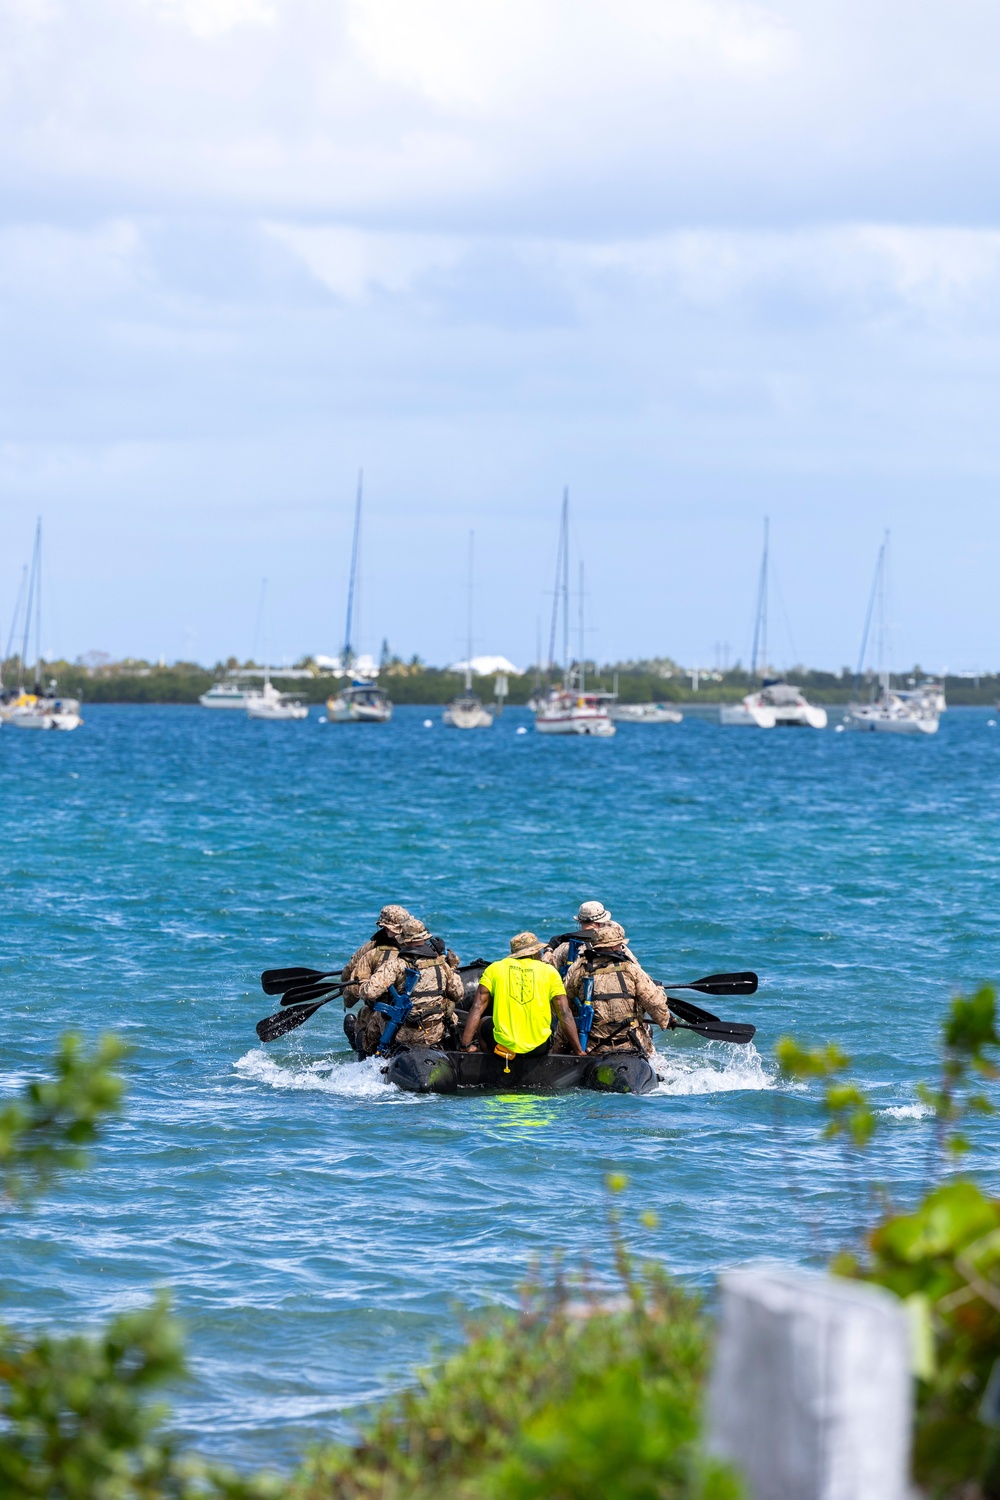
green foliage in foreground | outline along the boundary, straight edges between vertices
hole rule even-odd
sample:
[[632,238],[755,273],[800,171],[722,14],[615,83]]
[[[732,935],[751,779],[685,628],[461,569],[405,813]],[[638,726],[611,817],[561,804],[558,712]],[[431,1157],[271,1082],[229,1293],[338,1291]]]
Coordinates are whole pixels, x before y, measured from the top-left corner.
[[702,1458],[699,1442],[702,1389],[708,1358],[708,1329],[697,1299],[654,1269],[635,1277],[619,1243],[617,1259],[627,1287],[613,1311],[585,1289],[575,1295],[562,1283],[530,1292],[520,1315],[498,1312],[471,1328],[464,1349],[420,1377],[420,1383],[378,1410],[363,1431],[360,1447],[341,1446],[317,1452],[291,1489],[295,1500],[540,1500],[737,1500],[743,1492],[730,1472]]
[[101,1121],[119,1108],[123,1090],[122,1080],[112,1071],[128,1049],[113,1035],[105,1035],[91,1054],[85,1052],[80,1037],[69,1033],[62,1038],[55,1059],[55,1077],[28,1084],[21,1099],[11,1101],[0,1110],[0,1193],[14,1198],[38,1195],[57,1171],[84,1165],[85,1147],[95,1139]]
[[[1000,1402],[986,1398],[992,1375],[1000,1382],[1000,1202],[987,1198],[974,1182],[961,1179],[940,1181],[911,1213],[887,1216],[868,1233],[863,1251],[840,1255],[833,1269],[887,1287],[905,1301],[913,1322],[917,1351],[918,1393],[913,1474],[930,1495],[955,1500],[1000,1500]],[[996,993],[985,986],[970,997],[955,997],[944,1022],[941,1082],[935,1089],[924,1086],[918,1091],[935,1113],[939,1173],[967,1152],[966,1120],[995,1110],[978,1081],[997,1079]],[[781,1065],[792,1077],[827,1079],[826,1105],[832,1119],[827,1133],[841,1134],[855,1149],[866,1145],[878,1121],[861,1089],[839,1080],[849,1061],[834,1047],[807,1051],[786,1037],[775,1048]]]
[[[94,1335],[22,1335],[0,1324],[0,1494],[8,1500],[208,1500],[271,1500],[282,1491],[274,1480],[245,1481],[218,1467],[182,1457],[163,1427],[165,1408],[149,1400],[154,1390],[184,1375],[181,1333],[162,1296],[149,1307],[120,1314]],[[96,1140],[104,1123],[119,1108],[124,1085],[114,1069],[127,1050],[114,1036],[106,1036],[88,1053],[78,1036],[66,1035],[55,1057],[55,1077],[29,1084],[21,1096],[0,1110],[0,1189],[9,1203],[34,1198],[61,1171],[83,1167],[86,1147]]]

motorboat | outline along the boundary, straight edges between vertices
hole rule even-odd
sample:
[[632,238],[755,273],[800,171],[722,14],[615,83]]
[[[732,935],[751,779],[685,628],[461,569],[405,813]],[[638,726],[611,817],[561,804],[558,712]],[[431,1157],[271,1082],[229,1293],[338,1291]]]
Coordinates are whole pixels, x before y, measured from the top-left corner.
[[217,682],[197,699],[199,704],[205,708],[221,710],[245,710],[262,697],[260,689],[239,684],[235,682]]
[[826,709],[809,703],[800,689],[782,679],[767,679],[758,692],[748,694],[739,705],[726,705],[720,709],[720,722],[724,724],[753,726],[761,728],[790,727],[802,727],[821,729],[827,727],[828,717]]
[[37,729],[63,731],[74,730],[83,724],[79,700],[67,697],[63,698],[52,695],[20,694],[13,704],[8,706],[7,719],[12,726],[21,729]]
[[555,689],[545,699],[535,716],[535,728],[539,733],[565,735],[587,735],[608,738],[616,733],[616,726],[610,715],[610,707],[614,700],[612,694],[600,692]]
[[329,722],[387,723],[392,717],[393,706],[386,692],[372,682],[356,681],[327,700],[327,717]]
[[[886,531],[878,553],[854,683],[855,700],[848,705],[843,727],[849,731],[903,735],[932,735],[938,731],[940,714],[945,708],[943,684],[930,681],[911,690],[896,690],[892,687],[886,649],[885,598],[888,568],[889,532]],[[857,697],[864,668],[869,632],[874,614],[877,642],[877,670],[870,701],[864,704]]]
[[610,718],[616,723],[662,724],[667,723],[675,724],[682,722],[683,714],[676,709],[664,703],[647,702],[631,704],[613,702],[609,709]]
[[445,726],[466,730],[493,727],[493,714],[472,690],[473,615],[474,533],[470,532],[469,539],[467,604],[467,652],[464,667],[464,692],[449,702],[442,715],[442,721]]

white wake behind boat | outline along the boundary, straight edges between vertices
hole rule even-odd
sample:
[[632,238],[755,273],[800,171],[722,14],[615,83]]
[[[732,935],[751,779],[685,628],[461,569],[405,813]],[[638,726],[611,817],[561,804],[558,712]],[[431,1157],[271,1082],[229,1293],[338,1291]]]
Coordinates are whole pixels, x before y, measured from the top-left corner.
[[615,722],[650,724],[681,723],[684,715],[674,708],[662,703],[651,702],[630,704],[615,702],[610,706],[609,712],[611,719]]

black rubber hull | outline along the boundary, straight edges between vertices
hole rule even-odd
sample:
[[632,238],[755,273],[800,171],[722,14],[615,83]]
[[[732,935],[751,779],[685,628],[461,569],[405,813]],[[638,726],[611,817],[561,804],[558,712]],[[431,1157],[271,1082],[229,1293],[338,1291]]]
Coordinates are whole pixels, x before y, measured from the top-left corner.
[[506,1091],[529,1090],[561,1091],[578,1087],[604,1092],[644,1094],[655,1088],[658,1080],[653,1066],[642,1056],[624,1053],[580,1058],[561,1054],[511,1059],[507,1073],[503,1059],[493,1054],[449,1052],[425,1048],[409,1048],[393,1057],[385,1070],[387,1081],[405,1091],[419,1093],[453,1093],[461,1089],[479,1088]]

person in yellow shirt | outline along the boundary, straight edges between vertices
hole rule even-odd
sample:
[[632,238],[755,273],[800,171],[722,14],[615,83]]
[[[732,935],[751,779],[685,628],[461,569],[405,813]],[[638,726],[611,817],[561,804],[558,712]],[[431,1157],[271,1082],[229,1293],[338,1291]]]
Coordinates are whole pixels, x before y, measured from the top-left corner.
[[[462,1035],[461,1046],[464,1051],[477,1051],[476,1039],[479,1034],[485,1050],[491,1050],[506,1058],[547,1052],[551,1044],[554,1017],[561,1021],[561,1034],[572,1054],[584,1055],[559,971],[537,957],[544,946],[532,932],[520,932],[510,940],[510,956],[488,966],[482,975]],[[480,1029],[480,1023],[491,998],[493,1003],[492,1018]]]

